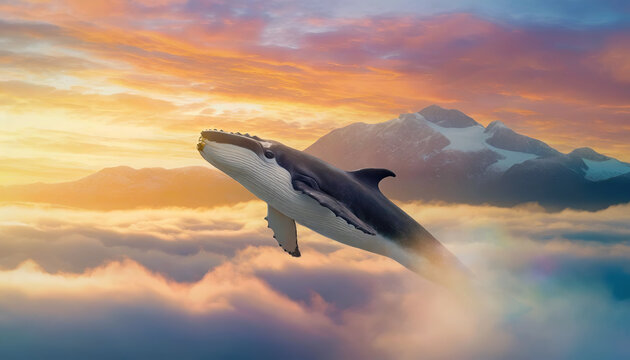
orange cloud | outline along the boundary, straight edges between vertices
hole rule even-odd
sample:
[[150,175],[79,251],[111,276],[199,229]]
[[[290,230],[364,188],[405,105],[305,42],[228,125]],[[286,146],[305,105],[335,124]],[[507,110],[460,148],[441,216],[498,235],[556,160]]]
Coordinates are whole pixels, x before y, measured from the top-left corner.
[[[145,128],[145,133],[173,136],[173,131],[194,135],[202,128],[217,126],[264,135],[303,148],[329,129],[358,121],[371,122],[388,120],[401,112],[416,111],[430,103],[447,104],[486,121],[503,120],[509,126],[566,151],[578,146],[591,146],[610,155],[626,158],[630,150],[625,143],[628,89],[625,83],[622,38],[615,30],[548,29],[495,23],[469,14],[457,13],[424,18],[411,16],[377,16],[354,19],[305,17],[304,23],[280,24],[274,16],[285,8],[266,12],[261,4],[251,4],[242,9],[239,4],[162,2],[155,4],[120,1],[104,5],[70,1],[60,4],[2,5],[5,21],[0,24],[10,45],[0,57],[12,70],[3,72],[10,81],[4,84],[0,98],[5,111],[14,119],[12,131],[43,113],[53,112],[58,131],[80,121],[86,122],[80,132],[86,133],[91,123],[100,131],[109,128],[112,133],[135,133]],[[191,166],[193,161],[176,155],[176,146],[165,151]],[[160,160],[143,157],[132,163],[154,165]],[[291,45],[274,43],[273,31],[284,34],[280,38]],[[257,112],[241,113],[236,109],[258,107]],[[43,157],[42,151],[29,150],[29,157]],[[29,127],[49,128],[40,121]],[[202,113],[205,108],[219,109],[212,114]],[[35,54],[27,46],[44,49]],[[576,145],[576,137],[585,140]]]
[[616,80],[627,84],[630,83],[630,65],[627,60],[630,55],[630,47],[628,44],[630,41],[630,36],[624,35],[612,37],[608,42],[608,43],[598,56],[598,60],[601,65],[603,70],[611,75]]

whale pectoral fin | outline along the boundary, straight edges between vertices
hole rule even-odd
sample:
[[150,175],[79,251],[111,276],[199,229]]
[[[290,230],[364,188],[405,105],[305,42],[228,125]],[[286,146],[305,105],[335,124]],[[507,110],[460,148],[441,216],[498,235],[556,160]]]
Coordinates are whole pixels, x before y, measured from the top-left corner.
[[372,235],[376,235],[376,231],[370,226],[357,217],[353,212],[344,205],[329,195],[309,184],[301,179],[295,179],[292,181],[294,189],[298,190],[316,200],[321,205],[331,210],[336,216],[340,217],[353,226],[367,234]]
[[301,257],[297,242],[297,234],[295,221],[280,212],[274,208],[268,205],[268,213],[266,219],[268,222],[268,227],[271,228],[274,233],[274,237],[277,241],[280,247],[292,256],[297,257]]

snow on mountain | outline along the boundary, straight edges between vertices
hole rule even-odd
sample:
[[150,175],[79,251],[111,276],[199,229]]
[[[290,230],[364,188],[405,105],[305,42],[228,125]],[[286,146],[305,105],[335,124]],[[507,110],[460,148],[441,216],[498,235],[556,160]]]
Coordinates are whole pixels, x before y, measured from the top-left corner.
[[[375,138],[392,145],[378,150],[381,156],[392,157],[385,153],[405,150],[409,152],[401,156],[405,158],[413,157],[414,153],[417,158],[425,161],[441,152],[460,152],[464,153],[491,152],[495,154],[495,160],[486,167],[487,171],[503,173],[513,166],[527,161],[541,158],[558,157],[562,158],[567,156],[552,148],[543,142],[517,133],[500,121],[491,122],[487,128],[457,110],[445,110],[434,104],[416,113],[402,114],[397,118],[378,124],[353,124],[346,128],[352,129],[351,133],[345,132],[343,138],[345,143],[354,138],[358,143]],[[587,180],[594,181],[604,180],[630,172],[630,165],[600,154],[589,148],[578,148],[568,155],[571,159],[563,159],[568,162],[577,158],[584,162],[569,167],[584,175]],[[365,153],[366,149],[360,149],[359,153]]]
[[598,161],[583,159],[588,168],[586,171],[585,176],[586,179],[592,181],[600,181],[608,179],[625,174],[630,173],[630,165],[619,161],[615,159],[611,159],[602,161]]
[[442,150],[447,150],[467,152],[474,152],[488,149],[487,144],[485,144],[486,134],[484,134],[485,128],[481,125],[476,123],[465,127],[447,127],[428,121],[424,116],[419,113],[401,115],[402,118],[410,115],[415,117],[418,121],[426,123],[430,128],[446,137],[450,143]]
[[485,131],[490,135],[485,140],[486,143],[500,149],[537,155],[541,157],[557,156],[562,154],[548,145],[541,141],[515,132],[500,121],[494,121],[488,125]]
[[537,155],[521,152],[512,151],[501,149],[488,145],[491,150],[501,155],[503,158],[492,164],[489,167],[490,170],[501,172],[504,172],[513,166],[538,157]]
[[570,158],[580,160],[584,165],[581,169],[585,179],[594,182],[606,180],[619,176],[630,173],[630,164],[622,162],[599,153],[588,147],[582,147],[574,150],[566,156]]
[[[457,110],[447,110],[433,104],[417,113],[401,114],[399,117],[383,123],[371,124],[357,123],[333,131],[319,140],[306,150],[327,158],[336,158],[338,166],[345,167],[359,166],[370,161],[377,163],[386,163],[400,171],[414,169],[425,171],[427,166],[433,169],[451,166],[469,167],[470,162],[476,163],[475,172],[484,171],[501,174],[514,165],[541,157],[561,154],[542,142],[516,133],[501,122],[493,122],[487,128]],[[351,144],[369,144],[367,148],[351,146]]]
[[331,131],[304,150],[344,169],[351,170],[367,167],[380,167],[392,169],[399,177],[394,181],[383,182],[383,189],[392,197],[405,200],[418,199],[473,203],[491,203],[506,206],[533,201],[551,209],[570,207],[586,209],[597,209],[630,200],[630,165],[600,154],[589,148],[579,148],[568,154],[563,154],[541,141],[515,132],[502,122],[496,121],[485,127],[458,110],[449,110],[433,105],[415,113],[405,114],[386,122],[374,124],[357,123]]
[[[503,172],[516,164],[539,157],[537,155],[527,152],[507,150],[488,144],[487,140],[493,137],[499,128],[510,130],[507,126],[499,122],[495,122],[493,126],[486,129],[482,125],[475,122],[465,127],[445,127],[429,121],[420,112],[413,114],[415,118],[426,123],[435,131],[446,137],[450,143],[443,150],[459,151],[464,152],[477,152],[485,150],[489,150],[499,154],[499,159],[489,167],[490,170]],[[490,129],[494,131],[486,131]],[[400,116],[407,116],[407,114]]]
[[611,158],[602,154],[598,153],[592,149],[587,147],[581,147],[583,148],[578,148],[572,151],[569,155],[572,156],[577,157],[588,160],[597,161],[603,161],[611,159]]

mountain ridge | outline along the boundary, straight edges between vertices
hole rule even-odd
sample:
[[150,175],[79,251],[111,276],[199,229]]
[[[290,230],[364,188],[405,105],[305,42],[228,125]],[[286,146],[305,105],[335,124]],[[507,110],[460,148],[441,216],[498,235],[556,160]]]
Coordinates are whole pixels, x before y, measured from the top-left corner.
[[0,186],[0,201],[7,202],[13,201],[47,203],[88,209],[105,210],[127,209],[149,207],[210,207],[235,203],[254,199],[253,195],[244,190],[240,184],[220,172],[204,166],[193,166],[170,169],[156,167],[135,169],[128,166],[118,166],[103,169],[77,180],[58,183],[36,183],[20,185]]
[[[493,121],[485,127],[458,110],[444,109],[434,104],[415,113],[401,114],[398,118],[375,124],[354,123],[334,130],[323,136],[304,150],[346,170],[364,167],[386,167],[400,175],[397,183],[384,182],[384,191],[399,200],[414,200],[458,202],[477,204],[485,203],[503,206],[510,206],[526,202],[537,202],[549,210],[572,208],[596,210],[615,204],[630,201],[630,183],[626,184],[626,174],[630,174],[630,165],[597,152],[590,148],[580,147],[565,155],[542,141],[516,132],[500,121]],[[617,178],[614,182],[618,193],[612,193],[604,188],[608,181]]]
[[[373,167],[391,169],[397,174],[396,179],[386,179],[381,184],[382,191],[391,199],[405,201],[416,200],[506,206],[535,202],[552,211],[567,208],[595,210],[630,201],[630,165],[586,147],[579,147],[565,155],[541,141],[516,132],[500,121],[493,121],[485,127],[458,110],[449,110],[433,105],[415,113],[403,114],[396,118],[376,124],[355,123],[330,131],[304,150],[347,171]],[[128,166],[119,166],[102,169],[78,180],[52,184],[40,183],[0,186],[0,201],[42,202],[89,209],[107,210],[165,206],[206,207],[231,204],[254,199],[240,184],[220,172],[205,166],[196,166],[168,169],[156,167],[135,169]]]

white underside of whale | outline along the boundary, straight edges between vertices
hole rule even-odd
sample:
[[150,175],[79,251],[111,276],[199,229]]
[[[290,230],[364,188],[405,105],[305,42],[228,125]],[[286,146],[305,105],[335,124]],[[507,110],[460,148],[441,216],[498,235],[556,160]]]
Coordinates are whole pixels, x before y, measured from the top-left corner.
[[[391,258],[415,272],[422,272],[427,260],[408,250],[404,249],[393,241],[378,234],[374,235],[366,234],[336,215],[329,209],[320,205],[317,201],[306,195],[293,189],[289,172],[278,164],[274,159],[262,159],[251,150],[230,144],[207,141],[201,153],[205,159],[240,183],[256,196],[286,216],[293,219],[298,223],[324,236],[347,245]],[[224,165],[236,163],[240,164],[238,168]]]

